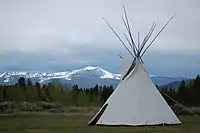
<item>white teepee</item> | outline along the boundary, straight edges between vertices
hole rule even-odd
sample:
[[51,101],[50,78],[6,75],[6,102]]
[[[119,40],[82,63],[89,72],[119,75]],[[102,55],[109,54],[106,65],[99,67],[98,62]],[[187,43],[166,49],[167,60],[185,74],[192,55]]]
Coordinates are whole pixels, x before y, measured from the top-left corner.
[[118,35],[114,30],[108,23],[105,19],[105,21],[121,42],[129,53],[133,56],[133,61],[124,61],[124,63],[120,81],[117,87],[101,108],[89,123],[89,125],[129,125],[133,126],[144,125],[148,125],[171,124],[181,124],[181,123],[170,107],[164,99],[156,87],[153,83],[148,74],[143,66],[143,62],[142,58],[141,58],[149,47],[168,24],[173,17],[173,15],[170,19],[163,27],[147,46],[145,49],[145,47],[154,30],[157,25],[154,24],[146,36],[141,44],[139,44],[139,33],[138,36],[138,45],[136,46],[134,41],[132,37],[130,28],[125,8],[124,6],[125,20],[123,17],[122,19],[129,36],[129,38],[124,34],[128,43],[130,46],[131,50],[129,49]]

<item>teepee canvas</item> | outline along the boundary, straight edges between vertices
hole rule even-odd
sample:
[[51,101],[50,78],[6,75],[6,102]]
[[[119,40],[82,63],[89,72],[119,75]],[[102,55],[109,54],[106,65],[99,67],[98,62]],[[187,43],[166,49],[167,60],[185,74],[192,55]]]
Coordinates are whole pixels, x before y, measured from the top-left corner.
[[[92,119],[89,123],[89,125],[128,125],[132,126],[147,125],[172,124],[180,124],[180,121],[167,103],[162,96],[150,78],[144,67],[142,57],[146,51],[149,47],[154,41],[165,27],[166,27],[173,17],[173,15],[170,19],[163,27],[147,46],[146,45],[154,30],[156,26],[154,23],[152,27],[145,37],[141,44],[136,45],[132,37],[130,28],[125,8],[124,6],[125,19],[122,18],[126,29],[128,33],[129,37],[124,34],[128,43],[131,47],[129,49],[122,40],[114,30],[108,23],[106,20],[105,20],[108,25],[122,43],[128,52],[133,56],[133,60],[129,61],[125,61],[123,58],[123,69],[122,69],[120,82],[114,91],[97,113]],[[139,39],[139,33],[138,36]]]

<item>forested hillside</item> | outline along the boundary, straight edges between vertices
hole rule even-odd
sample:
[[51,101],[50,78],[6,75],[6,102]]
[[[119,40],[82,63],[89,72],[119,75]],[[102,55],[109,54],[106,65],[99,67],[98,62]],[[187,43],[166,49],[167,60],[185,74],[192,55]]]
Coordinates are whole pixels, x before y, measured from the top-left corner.
[[27,82],[23,77],[19,79],[17,84],[8,86],[0,86],[0,102],[10,101],[15,102],[25,102],[23,101],[30,102],[38,102],[42,101],[49,102],[58,102],[63,104],[64,105],[86,106],[94,105],[93,106],[101,104],[106,100],[113,91],[113,87],[111,86],[99,86],[97,85],[91,88],[80,88],[76,85],[75,85],[71,87],[62,86],[59,82],[53,82],[46,85],[41,86],[37,81],[37,83],[33,85],[31,81],[28,78]]
[[[188,81],[187,82],[183,80],[177,89],[175,89],[171,87],[165,88],[161,88],[162,92],[166,93],[167,94],[171,97],[176,100],[180,103],[186,106],[200,106],[200,77],[198,74],[195,79]],[[170,100],[165,97],[168,102],[171,102],[171,100]]]
[[[36,84],[32,84],[31,80],[27,80],[23,77],[19,79],[17,84],[9,86],[0,86],[0,102],[2,103],[9,102],[20,103],[24,102],[35,103],[42,102],[51,103],[55,103],[55,102],[63,105],[64,106],[82,106],[80,107],[86,106],[84,107],[93,106],[99,106],[103,104],[107,99],[113,91],[115,89],[111,86],[99,86],[97,85],[91,88],[80,88],[76,85],[75,85],[71,87],[62,86],[59,82],[53,82],[46,85],[41,85],[37,82]],[[199,74],[196,78],[196,79],[189,81],[186,85],[186,81],[182,81],[178,89],[170,88],[172,87],[166,88],[159,88],[161,94],[165,93],[177,101],[181,103],[186,106],[200,106],[200,79]],[[163,95],[166,100],[171,105],[172,101],[168,99],[165,95]]]

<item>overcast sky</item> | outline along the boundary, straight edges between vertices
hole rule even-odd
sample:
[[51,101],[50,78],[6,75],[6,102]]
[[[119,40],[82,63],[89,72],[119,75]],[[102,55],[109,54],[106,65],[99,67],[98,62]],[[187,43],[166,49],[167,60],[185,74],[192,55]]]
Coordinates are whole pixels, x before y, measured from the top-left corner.
[[142,39],[154,21],[157,23],[158,30],[170,17],[173,13],[177,13],[175,17],[161,35],[147,52],[144,58],[146,67],[151,74],[166,76],[194,76],[200,72],[200,32],[200,0],[109,0],[19,0],[15,1],[11,0],[0,0],[0,6],[0,71],[63,71],[76,69],[90,65],[99,66],[112,72],[120,73],[121,66],[121,62],[117,54],[119,54],[127,58],[131,58],[124,48],[110,30],[102,19],[104,16],[110,24],[118,31],[120,35],[123,35],[124,29],[121,19],[123,12],[122,4],[125,3],[130,21],[132,29],[135,39],[139,30]]

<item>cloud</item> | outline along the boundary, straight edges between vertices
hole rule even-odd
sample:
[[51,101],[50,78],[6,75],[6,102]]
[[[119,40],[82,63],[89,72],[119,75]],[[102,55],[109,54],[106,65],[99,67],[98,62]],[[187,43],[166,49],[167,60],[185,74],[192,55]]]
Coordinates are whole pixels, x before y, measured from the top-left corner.
[[[157,54],[158,57],[162,53],[169,55],[168,57],[173,58],[170,55],[174,56],[186,54],[188,57],[192,56],[199,57],[200,46],[199,44],[200,40],[198,36],[200,29],[200,2],[196,0],[167,0],[154,0],[150,1],[146,0],[135,1],[129,0],[83,0],[85,1],[75,0],[72,1],[68,0],[41,0],[28,1],[24,0],[15,1],[8,0],[4,1],[0,1],[0,48],[0,61],[3,62],[4,69],[0,70],[17,70],[21,69],[28,70],[45,70],[64,69],[64,66],[80,67],[89,64],[99,64],[108,68],[119,69],[119,63],[117,55],[120,54],[127,56],[123,47],[104,22],[101,17],[105,17],[109,23],[113,26],[120,35],[123,35],[124,29],[121,19],[123,12],[122,4],[125,3],[134,37],[137,38],[137,32],[139,31],[142,39],[151,26],[153,22],[156,22],[158,30],[165,23],[174,12],[177,12],[176,16],[166,29],[147,52]],[[195,66],[188,66],[186,62],[190,62],[189,58],[182,58],[186,61],[184,66],[191,68]],[[22,67],[19,63],[29,62],[27,65]],[[147,61],[151,61],[154,59],[149,57]],[[118,64],[118,66],[113,67],[113,64]],[[174,63],[168,61],[168,64],[172,63],[174,67]],[[33,64],[39,64],[36,66]],[[18,61],[17,64],[16,57]]]
[[198,61],[200,57],[200,55],[195,54],[179,53],[173,53],[169,54],[160,52],[156,53],[150,52],[144,57],[146,67],[152,75],[169,76],[176,76],[189,77],[193,77],[197,75],[200,71],[200,62]]

